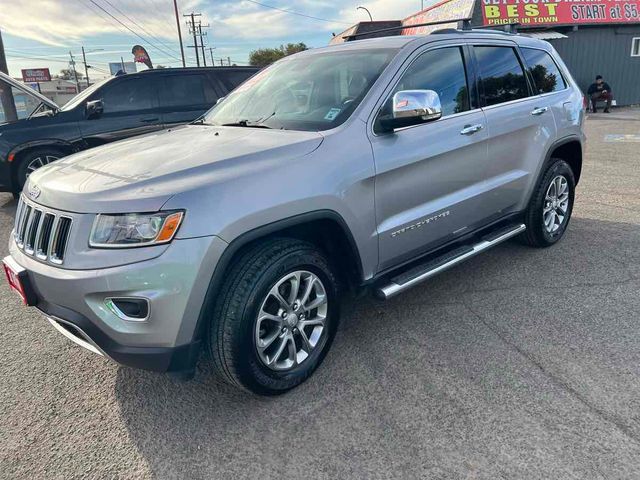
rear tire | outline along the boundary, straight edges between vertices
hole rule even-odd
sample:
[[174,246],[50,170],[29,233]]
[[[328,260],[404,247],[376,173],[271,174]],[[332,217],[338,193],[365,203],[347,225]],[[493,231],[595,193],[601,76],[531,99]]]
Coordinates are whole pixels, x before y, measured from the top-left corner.
[[19,189],[18,191],[21,191],[29,175],[39,168],[65,156],[63,152],[54,148],[41,148],[30,151],[23,155],[19,156],[19,164],[16,171],[16,184]]
[[234,263],[222,287],[215,305],[208,333],[208,348],[216,371],[223,379],[236,386],[260,395],[274,395],[281,394],[303,383],[322,362],[333,340],[339,321],[338,291],[336,279],[324,254],[311,244],[297,240],[280,238],[262,242],[245,251]]
[[552,158],[550,163],[533,193],[531,200],[525,214],[525,224],[527,228],[520,238],[524,243],[534,247],[545,248],[555,244],[562,238],[570,222],[574,202],[575,190],[575,178],[572,170],[568,163],[561,159]]

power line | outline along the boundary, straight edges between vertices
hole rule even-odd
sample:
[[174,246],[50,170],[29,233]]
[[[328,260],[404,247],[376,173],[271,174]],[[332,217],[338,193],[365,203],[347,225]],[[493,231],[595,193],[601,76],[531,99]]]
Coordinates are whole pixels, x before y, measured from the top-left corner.
[[108,0],[102,0],[106,3],[139,28],[152,38],[160,43],[165,47],[169,49],[174,48],[169,46],[160,39],[152,34],[151,32],[131,18]]
[[137,37],[155,48],[160,51],[178,60],[181,59],[172,54],[167,52],[139,34],[132,29],[121,21],[116,17],[106,10],[94,0],[88,0],[93,4],[108,15],[114,20],[124,27]]
[[267,8],[298,16],[316,20],[331,23],[336,23],[348,25],[352,25],[352,23],[318,17],[290,10],[284,9],[270,5],[265,4],[254,0],[245,0],[254,4]]

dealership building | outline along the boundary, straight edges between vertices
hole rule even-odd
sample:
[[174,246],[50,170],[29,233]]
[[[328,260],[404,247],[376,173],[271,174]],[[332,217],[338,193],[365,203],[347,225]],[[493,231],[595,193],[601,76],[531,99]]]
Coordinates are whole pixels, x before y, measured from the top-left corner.
[[332,43],[389,35],[404,35],[427,34],[435,30],[457,27],[456,23],[425,26],[421,24],[452,19],[470,19],[470,24],[475,28],[511,29],[513,23],[518,32],[543,39],[551,43],[566,63],[584,93],[599,73],[612,88],[617,106],[640,104],[640,0],[445,0],[402,20],[386,19],[382,21],[360,23],[333,37]]

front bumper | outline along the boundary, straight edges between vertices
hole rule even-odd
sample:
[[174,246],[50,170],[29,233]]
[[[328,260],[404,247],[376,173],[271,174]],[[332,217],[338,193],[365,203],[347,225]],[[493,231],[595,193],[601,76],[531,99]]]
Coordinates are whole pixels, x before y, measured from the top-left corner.
[[[101,353],[122,364],[155,371],[182,371],[193,368],[200,350],[200,338],[196,328],[214,269],[227,244],[216,236],[174,241],[161,255],[152,259],[111,268],[87,270],[68,270],[43,263],[25,254],[11,241],[10,252],[13,259],[28,272],[28,278],[37,299],[36,307],[59,327],[78,339],[94,347]],[[123,320],[105,305],[105,300],[114,297],[132,297],[148,299],[149,315],[145,321]]]

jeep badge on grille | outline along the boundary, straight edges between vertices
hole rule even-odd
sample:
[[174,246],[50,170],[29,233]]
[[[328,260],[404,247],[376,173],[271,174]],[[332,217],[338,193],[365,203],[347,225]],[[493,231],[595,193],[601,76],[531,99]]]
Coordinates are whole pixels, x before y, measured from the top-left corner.
[[28,192],[29,197],[34,200],[38,198],[40,196],[41,192],[41,191],[37,185],[33,184],[29,185]]

